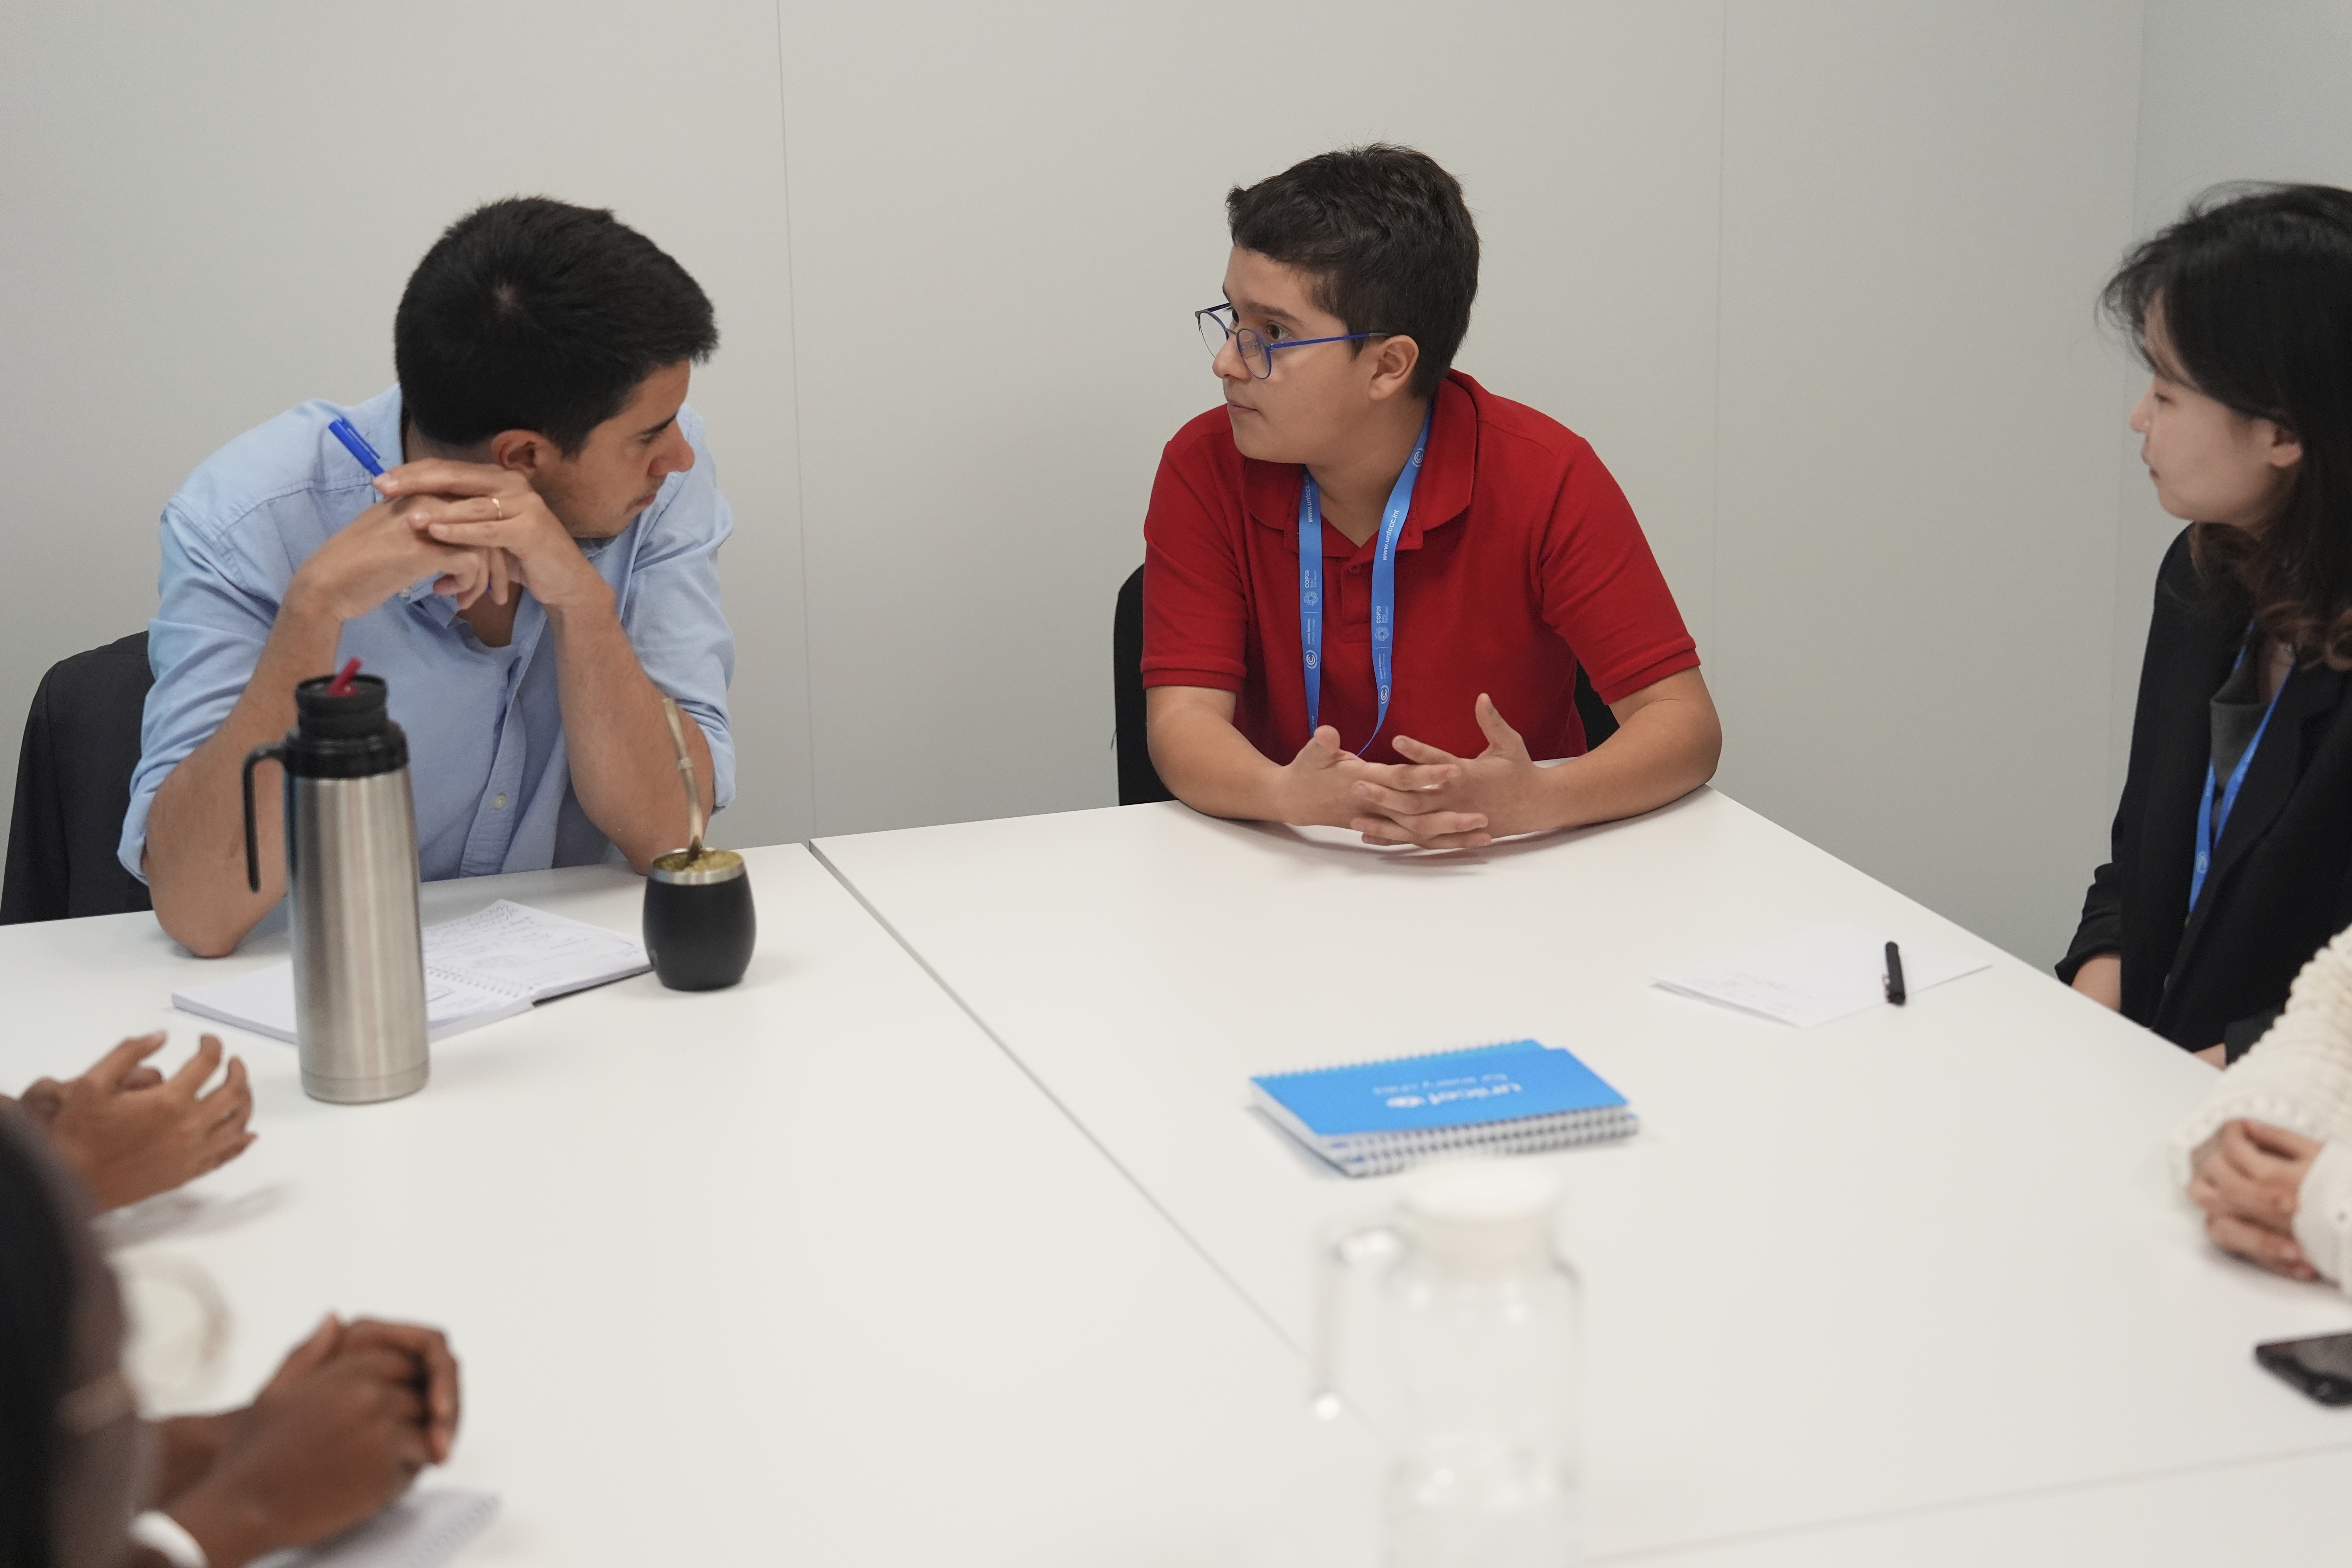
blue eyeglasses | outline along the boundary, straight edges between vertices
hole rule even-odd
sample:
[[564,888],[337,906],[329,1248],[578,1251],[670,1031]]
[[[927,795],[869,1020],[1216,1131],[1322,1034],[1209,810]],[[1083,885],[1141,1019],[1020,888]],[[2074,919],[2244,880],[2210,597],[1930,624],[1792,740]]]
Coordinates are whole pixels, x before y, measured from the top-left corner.
[[1232,340],[1245,367],[1255,379],[1266,379],[1272,374],[1274,350],[1392,335],[1385,332],[1363,332],[1305,339],[1291,339],[1270,342],[1254,329],[1236,326],[1231,303],[1222,303],[1195,311],[1196,321],[1203,342],[1213,358]]

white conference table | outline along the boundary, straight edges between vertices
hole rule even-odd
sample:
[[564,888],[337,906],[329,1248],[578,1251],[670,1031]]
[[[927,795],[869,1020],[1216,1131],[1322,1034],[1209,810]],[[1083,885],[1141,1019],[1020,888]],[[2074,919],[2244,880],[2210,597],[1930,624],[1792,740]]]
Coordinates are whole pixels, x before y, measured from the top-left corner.
[[[1307,1420],[1297,1357],[809,855],[798,845],[751,852],[761,945],[741,986],[699,996],[666,992],[648,974],[443,1042],[424,1093],[375,1107],[325,1106],[302,1096],[290,1046],[221,1029],[254,1071],[261,1139],[245,1157],[186,1191],[128,1213],[129,1267],[158,1255],[194,1261],[215,1278],[234,1314],[232,1354],[203,1408],[244,1398],[329,1308],[446,1324],[464,1363],[467,1408],[454,1465],[423,1482],[498,1491],[504,1510],[465,1563],[582,1565],[789,1561],[824,1564],[1249,1563],[1300,1529],[1284,1508],[1360,1470],[1359,1438]],[[282,935],[210,965],[186,957],[143,914],[0,929],[0,983],[14,1021],[0,1042],[0,1086],[79,1071],[118,1037],[167,1026],[174,1063],[206,1026],[167,1006],[173,988],[283,957]],[[636,927],[640,882],[603,868],[427,886],[428,922],[509,898],[626,931]]]
[[[1593,1560],[1755,1568],[1776,1563],[2183,1562],[2274,1548],[2306,1562],[2352,1536],[2352,1413],[2315,1406],[2252,1364],[2256,1340],[2352,1328],[2352,1302],[2227,1260],[2207,1247],[2161,1163],[2163,1136],[2210,1079],[2210,1069],[1722,796],[1708,790],[1643,819],[1454,856],[1399,856],[1326,833],[1214,822],[1172,804],[821,839],[816,851],[1236,1288],[1301,1347],[1309,1340],[1312,1252],[1331,1225],[1389,1202],[1390,1181],[1348,1182],[1248,1110],[1247,1075],[1530,1036],[1571,1047],[1631,1098],[1644,1124],[1632,1141],[1546,1155],[1567,1183],[1562,1237],[1588,1293],[1587,1545]],[[1651,974],[1825,921],[1991,955],[1991,967],[1887,1006],[1801,1032],[1656,990]]]

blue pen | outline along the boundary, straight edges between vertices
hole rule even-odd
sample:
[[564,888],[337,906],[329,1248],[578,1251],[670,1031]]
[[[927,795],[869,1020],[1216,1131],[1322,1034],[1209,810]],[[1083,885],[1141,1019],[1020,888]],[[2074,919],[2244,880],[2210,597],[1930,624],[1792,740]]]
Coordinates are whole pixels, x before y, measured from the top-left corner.
[[385,470],[380,458],[362,435],[346,419],[339,418],[329,425],[330,432],[346,447],[356,460],[373,476],[382,476]]

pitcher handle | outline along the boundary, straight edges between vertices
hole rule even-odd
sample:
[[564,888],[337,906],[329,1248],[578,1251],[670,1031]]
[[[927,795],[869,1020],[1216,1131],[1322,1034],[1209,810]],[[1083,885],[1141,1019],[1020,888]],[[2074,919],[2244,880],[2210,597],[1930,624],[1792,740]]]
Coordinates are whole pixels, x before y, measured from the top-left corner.
[[1403,1240],[1392,1225],[1375,1225],[1350,1229],[1333,1237],[1322,1252],[1318,1272],[1318,1310],[1315,1342],[1311,1348],[1311,1409],[1319,1419],[1335,1420],[1347,1406],[1339,1389],[1338,1367],[1343,1300],[1357,1268],[1370,1260],[1394,1258]]
[[242,767],[242,788],[246,856],[249,890],[257,894],[260,887],[257,837],[257,820],[253,787],[253,769],[262,761],[277,761],[283,766],[289,759],[289,749],[284,743],[258,746],[247,754]]

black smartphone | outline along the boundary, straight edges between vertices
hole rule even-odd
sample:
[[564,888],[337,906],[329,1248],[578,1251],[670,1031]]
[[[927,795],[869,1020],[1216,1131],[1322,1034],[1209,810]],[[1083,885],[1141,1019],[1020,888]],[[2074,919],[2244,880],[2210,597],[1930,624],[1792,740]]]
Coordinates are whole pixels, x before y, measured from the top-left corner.
[[2258,1363],[2317,1402],[2330,1405],[2352,1405],[2352,1331],[2258,1344],[2253,1352]]

